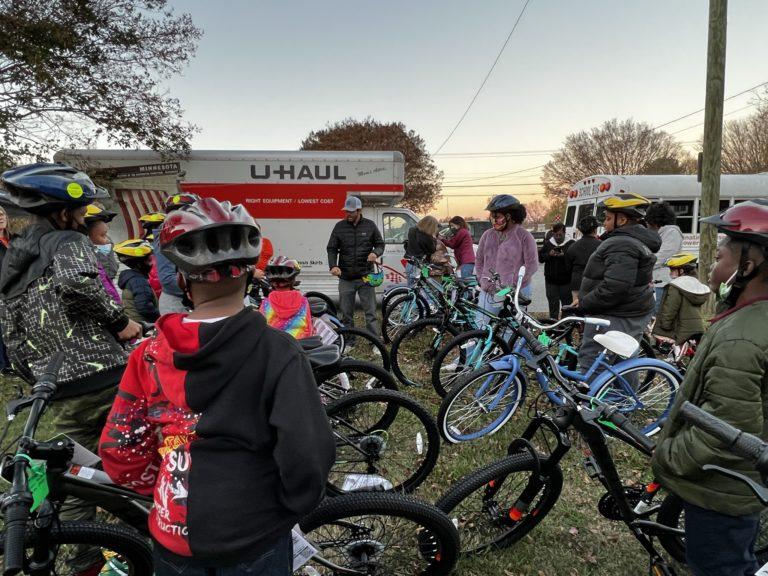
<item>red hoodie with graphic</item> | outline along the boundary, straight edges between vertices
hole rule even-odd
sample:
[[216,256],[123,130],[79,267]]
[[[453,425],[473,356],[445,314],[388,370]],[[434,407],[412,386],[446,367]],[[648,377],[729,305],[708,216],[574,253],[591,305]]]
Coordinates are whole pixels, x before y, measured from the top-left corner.
[[150,533],[168,556],[192,557],[213,566],[255,559],[266,551],[320,501],[334,457],[334,441],[309,364],[293,337],[268,327],[262,315],[248,307],[236,315],[214,323],[185,322],[186,314],[168,314],[157,320],[158,336],[144,342],[132,353],[99,444],[104,469],[115,482],[143,494],[155,494],[149,522]]

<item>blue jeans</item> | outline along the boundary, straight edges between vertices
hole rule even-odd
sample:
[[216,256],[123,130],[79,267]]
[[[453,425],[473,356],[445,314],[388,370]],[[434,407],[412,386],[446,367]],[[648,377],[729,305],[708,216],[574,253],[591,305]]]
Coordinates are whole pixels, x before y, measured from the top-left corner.
[[292,576],[293,550],[291,532],[283,536],[272,549],[267,551],[255,560],[228,566],[212,566],[208,567],[195,563],[191,559],[187,561],[170,560],[162,555],[157,544],[154,545],[154,576]]
[[[478,302],[478,306],[486,310],[495,315],[498,315],[503,306],[503,299],[499,298],[496,298],[495,293],[489,293],[480,289]],[[483,328],[489,322],[489,317],[477,311],[475,320],[479,328]],[[532,284],[529,284],[528,286],[521,288],[520,295],[526,298],[531,298],[532,292]]]
[[725,515],[684,502],[686,550],[686,563],[695,576],[753,576],[759,567],[754,552],[754,548],[759,526],[759,513],[736,517]]
[[459,268],[459,274],[461,278],[466,278],[474,274],[475,263],[469,263],[467,264],[462,264]]

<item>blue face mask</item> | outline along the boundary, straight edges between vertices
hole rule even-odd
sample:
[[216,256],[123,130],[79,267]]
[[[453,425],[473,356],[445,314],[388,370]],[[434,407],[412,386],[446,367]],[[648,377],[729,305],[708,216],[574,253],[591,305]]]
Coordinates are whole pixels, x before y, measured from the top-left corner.
[[107,255],[111,253],[112,251],[112,246],[113,246],[110,242],[109,244],[97,245],[96,244],[96,249],[101,253]]

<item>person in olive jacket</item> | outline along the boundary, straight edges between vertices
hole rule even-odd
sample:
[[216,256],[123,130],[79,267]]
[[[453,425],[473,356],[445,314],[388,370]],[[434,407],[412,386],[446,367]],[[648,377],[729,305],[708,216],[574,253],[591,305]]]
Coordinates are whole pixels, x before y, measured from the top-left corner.
[[373,265],[384,252],[385,246],[383,238],[375,223],[362,216],[362,203],[358,197],[350,196],[346,201],[343,208],[346,213],[346,218],[338,222],[332,231],[327,247],[330,273],[339,278],[339,295],[341,320],[348,327],[354,327],[354,309],[356,295],[359,295],[361,305],[364,310],[367,330],[374,335],[380,334],[376,313],[375,288],[364,281],[363,277],[373,271]]
[[689,401],[709,413],[744,431],[768,441],[768,287],[768,200],[756,200],[735,205],[722,214],[703,219],[728,237],[718,248],[716,264],[709,277],[710,287],[724,303],[724,311],[712,319],[680,386],[668,420],[661,433],[652,460],[654,474],[663,487],[683,499],[687,564],[696,576],[717,575],[752,575],[759,569],[754,550],[763,507],[745,483],[711,470],[703,470],[704,464],[716,465],[746,475],[759,484],[761,479],[752,462],[734,453],[729,446],[690,424],[679,415],[683,401]]

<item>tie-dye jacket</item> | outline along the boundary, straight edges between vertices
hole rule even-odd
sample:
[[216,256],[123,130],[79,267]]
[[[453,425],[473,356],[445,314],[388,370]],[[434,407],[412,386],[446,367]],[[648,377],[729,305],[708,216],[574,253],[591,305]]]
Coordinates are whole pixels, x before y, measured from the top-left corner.
[[273,291],[262,302],[260,310],[266,318],[268,324],[275,328],[288,333],[297,339],[305,338],[313,335],[313,324],[309,304],[306,298],[298,290],[288,290],[286,291]]
[[78,233],[58,231],[46,223],[29,226],[22,235],[13,240],[5,257],[0,275],[0,322],[9,357],[15,368],[30,378],[40,377],[54,353],[65,352],[65,359],[59,374],[59,396],[75,396],[114,385],[116,372],[121,372],[127,361],[127,354],[114,335],[128,326],[128,318],[121,307],[107,295],[99,277],[99,267],[93,246],[86,236]]

